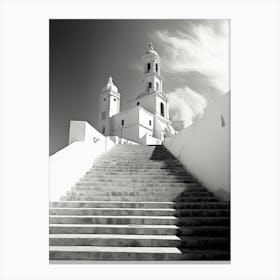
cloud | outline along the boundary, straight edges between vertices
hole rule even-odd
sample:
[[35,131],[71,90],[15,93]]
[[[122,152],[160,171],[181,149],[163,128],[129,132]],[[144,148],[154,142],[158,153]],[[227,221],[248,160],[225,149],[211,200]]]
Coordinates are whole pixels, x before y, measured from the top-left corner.
[[193,20],[191,21],[186,21],[186,24],[174,32],[159,30],[150,35],[158,46],[160,50],[162,70],[165,76],[185,76],[184,84],[180,88],[176,87],[168,93],[169,101],[173,105],[169,107],[176,107],[179,115],[184,119],[186,124],[191,124],[197,113],[207,106],[207,102],[213,101],[219,96],[228,92],[229,90],[229,20]]
[[175,112],[179,118],[185,121],[185,127],[190,125],[192,124],[194,119],[200,115],[203,110],[207,105],[207,102],[205,98],[188,87],[187,86],[184,88],[178,88],[173,91],[173,92],[166,94],[169,100],[169,104],[170,118],[171,116],[171,119]]
[[179,73],[192,71],[196,71],[208,77],[209,80],[220,90],[226,93],[229,89],[229,22],[226,20],[219,20],[220,24],[220,31],[218,32],[209,24],[200,24],[189,23],[187,30],[181,31],[177,31],[176,34],[172,34],[168,31],[156,31],[154,35],[157,41],[161,46],[163,50],[162,56],[162,69],[168,73]]

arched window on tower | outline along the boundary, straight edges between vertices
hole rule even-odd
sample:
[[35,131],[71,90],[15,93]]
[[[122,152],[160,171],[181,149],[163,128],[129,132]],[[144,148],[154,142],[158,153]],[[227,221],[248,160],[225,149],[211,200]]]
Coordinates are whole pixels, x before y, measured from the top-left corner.
[[147,65],[147,72],[149,73],[151,68],[151,64],[149,62]]
[[103,126],[102,130],[102,134],[106,133],[105,132],[105,126]]
[[164,111],[164,105],[161,101],[160,106],[160,110],[161,116],[165,117],[163,116],[165,116]]
[[152,87],[152,83],[150,81],[148,84],[148,90],[149,92]]
[[156,82],[156,90],[159,90],[159,84],[160,83]]
[[158,64],[156,62],[156,72],[158,72]]

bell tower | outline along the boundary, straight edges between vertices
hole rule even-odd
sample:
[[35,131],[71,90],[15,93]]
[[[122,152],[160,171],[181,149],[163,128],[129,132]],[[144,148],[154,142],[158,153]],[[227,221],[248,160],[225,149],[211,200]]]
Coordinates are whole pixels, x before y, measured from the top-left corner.
[[108,79],[107,84],[103,89],[101,95],[100,95],[99,116],[99,122],[98,126],[101,133],[107,136],[110,135],[111,131],[110,122],[110,117],[119,113],[120,111],[120,93],[118,92],[118,88],[114,85],[111,75]]
[[143,92],[148,93],[158,92],[162,92],[162,82],[163,78],[160,73],[160,58],[158,54],[154,49],[152,43],[149,43],[149,48],[145,54],[142,58],[143,72],[144,76],[143,77]]
[[150,43],[148,49],[141,59],[142,65],[142,70],[143,76],[142,80],[143,84],[143,88],[141,93],[135,100],[132,106],[136,105],[141,106],[159,118],[166,119],[162,121],[169,121],[169,102],[163,91],[163,78],[161,75],[161,60],[159,54],[155,51],[152,43]]

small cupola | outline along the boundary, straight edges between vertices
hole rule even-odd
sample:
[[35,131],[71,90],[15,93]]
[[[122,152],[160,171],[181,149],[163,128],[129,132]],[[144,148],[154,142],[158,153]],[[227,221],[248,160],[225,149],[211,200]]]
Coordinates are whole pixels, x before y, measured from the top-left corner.
[[146,52],[146,54],[152,54],[158,57],[159,56],[157,52],[154,50],[153,45],[152,43],[149,43],[149,48]]
[[107,83],[107,84],[103,89],[103,91],[108,91],[106,90],[112,91],[117,93],[118,92],[118,88],[114,85],[113,80],[111,76],[109,76]]

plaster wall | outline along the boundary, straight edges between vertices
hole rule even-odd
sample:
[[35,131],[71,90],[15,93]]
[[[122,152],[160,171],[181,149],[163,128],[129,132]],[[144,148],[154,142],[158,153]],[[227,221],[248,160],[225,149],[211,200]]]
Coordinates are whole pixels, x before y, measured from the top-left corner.
[[167,104],[167,101],[159,96],[157,94],[156,97],[156,114],[161,116],[161,105],[159,104],[163,103],[164,105],[164,117],[168,119],[169,119],[169,112]]
[[124,123],[123,128],[124,128],[138,124],[139,118],[139,109],[140,108],[136,107],[129,110],[125,111],[113,116],[111,119],[112,131],[115,131],[120,129],[121,128],[122,120],[124,120]]
[[219,197],[224,200],[229,200],[230,192],[230,95],[226,94],[214,102],[209,104],[205,110],[204,114],[201,119],[195,120],[193,124],[172,137],[166,139],[163,143],[167,148],[186,168],[193,175],[208,189],[213,192]]
[[149,129],[139,125],[139,138],[141,138],[145,135],[147,134],[147,135],[151,136],[153,135],[153,131]]
[[[155,75],[154,74],[153,82],[153,86],[154,90],[161,91],[162,91],[162,80],[161,80]],[[156,84],[158,83],[158,89],[156,85]]]
[[114,115],[119,113],[119,98],[115,96],[110,95],[110,100],[109,113],[109,117],[113,116]]
[[[137,106],[129,110],[114,116],[111,120],[113,125],[113,132],[112,134],[126,139],[140,143],[139,139],[146,134],[153,136],[154,115],[144,109],[140,106]],[[121,127],[122,119],[124,123],[123,127]],[[151,121],[151,126],[150,124]]]
[[143,108],[152,113],[156,112],[155,111],[156,104],[155,101],[155,95],[153,94],[149,94],[151,95],[147,95],[142,98],[138,99],[135,101],[131,103],[132,108],[133,107],[137,106],[137,103],[140,102],[139,106],[143,107]]
[[161,145],[162,142],[160,142],[162,141],[158,139],[148,135],[148,134],[144,135],[140,140],[141,140],[141,144],[146,145]]
[[[154,124],[154,115],[144,109],[140,107],[139,110],[139,124],[149,129],[149,130],[153,130]],[[151,122],[151,126],[150,124]]]
[[[108,93],[107,92],[103,92],[100,96],[100,116],[101,114],[101,113],[105,111],[107,112],[109,107]],[[101,120],[101,117],[100,118]]]
[[80,121],[71,121],[70,126],[69,141],[70,145],[56,153],[49,158],[50,174],[50,201],[56,201],[72,187],[90,169],[94,161],[98,156],[112,148],[116,144],[107,137],[105,137],[86,122]]
[[139,131],[138,126],[136,123],[135,125],[123,128],[121,133],[121,129],[116,129],[118,130],[113,131],[113,135],[122,138],[135,142],[139,143]]

